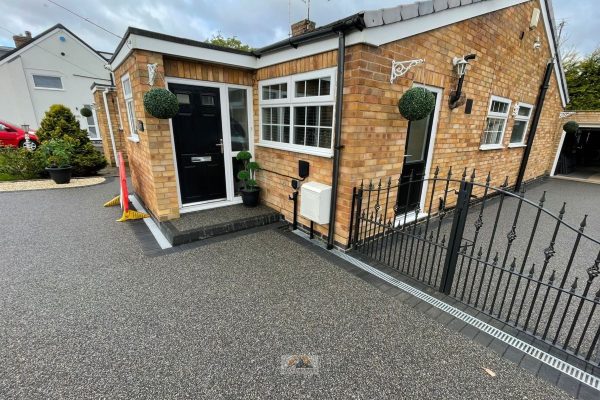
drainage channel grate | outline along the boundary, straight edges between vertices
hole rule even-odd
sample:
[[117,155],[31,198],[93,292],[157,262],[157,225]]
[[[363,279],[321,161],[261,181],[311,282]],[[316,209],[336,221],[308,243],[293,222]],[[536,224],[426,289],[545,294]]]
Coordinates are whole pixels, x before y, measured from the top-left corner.
[[[501,341],[525,353],[559,371],[597,390],[600,390],[600,379],[576,367],[533,346],[454,307],[419,290],[341,251],[335,249],[330,252],[344,260],[369,273],[437,308]],[[298,236],[310,240],[304,232],[294,231]],[[311,241],[313,243],[323,247],[319,242]]]

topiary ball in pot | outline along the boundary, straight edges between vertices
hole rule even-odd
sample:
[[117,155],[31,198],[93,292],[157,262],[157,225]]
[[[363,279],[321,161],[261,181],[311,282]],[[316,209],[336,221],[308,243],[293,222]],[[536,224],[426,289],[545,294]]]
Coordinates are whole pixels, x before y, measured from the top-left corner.
[[83,117],[87,118],[92,116],[92,111],[91,109],[87,107],[84,107],[80,109],[80,113]]
[[160,119],[167,119],[175,117],[179,110],[179,104],[176,95],[164,88],[153,88],[144,94],[143,99],[144,109],[151,115]]
[[410,121],[420,120],[425,118],[435,109],[435,96],[427,89],[419,87],[415,87],[406,91],[398,101],[398,109],[403,117]]
[[566,123],[565,123],[563,127],[563,130],[567,133],[576,133],[579,128],[579,124],[575,121],[570,121]]

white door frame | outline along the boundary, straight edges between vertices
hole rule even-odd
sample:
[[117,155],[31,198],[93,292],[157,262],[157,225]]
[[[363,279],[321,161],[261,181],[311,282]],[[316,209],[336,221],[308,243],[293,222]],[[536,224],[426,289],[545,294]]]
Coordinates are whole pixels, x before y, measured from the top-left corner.
[[178,202],[181,213],[203,210],[242,203],[241,196],[235,196],[234,191],[233,166],[232,158],[236,156],[238,152],[232,151],[228,88],[246,89],[248,109],[248,121],[249,151],[254,154],[254,130],[253,107],[253,98],[252,87],[248,86],[183,78],[166,77],[165,80],[167,87],[169,83],[196,86],[210,87],[219,89],[221,113],[223,142],[223,148],[225,163],[226,198],[185,204],[182,203],[177,161],[172,120],[169,118],[169,125],[171,136],[171,140],[176,179]]

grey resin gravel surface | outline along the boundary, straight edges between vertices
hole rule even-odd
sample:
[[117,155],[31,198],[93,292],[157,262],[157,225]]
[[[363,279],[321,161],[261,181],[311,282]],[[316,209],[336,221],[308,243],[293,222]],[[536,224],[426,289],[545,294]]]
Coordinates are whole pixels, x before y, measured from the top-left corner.
[[[354,398],[557,399],[568,398],[563,392],[415,310],[348,273],[277,231],[266,230],[164,256],[146,257],[141,250],[129,224],[115,222],[119,210],[100,206],[116,192],[116,181],[94,187],[62,190],[0,194],[3,204],[11,204],[11,211],[0,212],[3,239],[0,265],[0,399],[9,398],[265,398]],[[280,367],[282,355],[302,353],[319,355],[320,373],[310,376],[282,375]],[[483,372],[483,366],[497,372],[495,379]]]

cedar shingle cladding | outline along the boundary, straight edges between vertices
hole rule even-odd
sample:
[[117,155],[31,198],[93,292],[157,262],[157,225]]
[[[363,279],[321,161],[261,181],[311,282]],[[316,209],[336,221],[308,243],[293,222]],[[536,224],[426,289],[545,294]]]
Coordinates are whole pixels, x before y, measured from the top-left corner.
[[[507,175],[510,183],[514,183],[524,148],[507,148],[514,119],[509,116],[501,150],[479,150],[491,94],[506,97],[515,102],[535,103],[550,51],[543,24],[520,39],[521,32],[527,30],[533,7],[541,7],[535,0],[377,47],[362,44],[348,47],[346,53],[342,132],[342,151],[335,241],[344,245],[347,239],[352,189],[362,179],[382,177],[397,178],[402,167],[408,122],[399,115],[396,104],[402,93],[416,83],[443,88],[443,96],[433,154],[432,168],[438,166],[444,171],[451,165],[455,171],[476,168],[480,181],[489,170],[492,174],[494,185],[499,185]],[[311,162],[311,176],[307,179],[331,184],[332,159],[259,146],[258,81],[293,74],[336,66],[337,50],[323,53],[251,71],[196,61],[164,58],[164,74],[170,76],[253,86],[255,157],[265,168],[293,176],[297,174],[298,159]],[[157,180],[151,176],[159,171],[148,171],[149,160],[163,167],[159,178],[170,184],[176,183],[168,123],[143,116],[148,131],[140,143],[128,146],[148,147],[147,139],[160,140],[159,151],[139,158],[130,152],[135,188],[150,197],[159,195],[159,188],[151,187]],[[560,135],[559,113],[562,109],[556,76],[553,74],[525,178],[530,179],[547,173],[551,167]],[[288,197],[292,190],[288,179],[263,171],[259,175],[263,201],[284,214],[290,221],[293,209]],[[451,111],[447,104],[450,91],[457,86],[451,62],[453,57],[476,52],[477,57],[466,77],[463,89],[468,97],[474,100],[472,114],[466,115],[463,107]],[[178,217],[176,187],[162,187],[161,202],[144,199],[154,213],[164,219]],[[423,57],[426,63],[413,69],[393,84],[389,83],[392,60],[409,60]],[[143,82],[134,84],[137,113],[144,114],[139,89],[148,90]],[[137,59],[137,73],[141,78],[145,73],[145,65],[135,51],[125,65],[130,65],[132,57]],[[533,43],[539,36],[543,47],[538,51],[533,50]],[[327,226],[316,226],[318,232],[327,234]],[[160,57],[160,67],[163,63],[163,56],[155,54],[151,57]],[[117,85],[120,86],[120,76],[117,70]],[[122,102],[122,93],[119,87],[119,96]],[[300,223],[309,224],[301,218]]]

